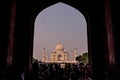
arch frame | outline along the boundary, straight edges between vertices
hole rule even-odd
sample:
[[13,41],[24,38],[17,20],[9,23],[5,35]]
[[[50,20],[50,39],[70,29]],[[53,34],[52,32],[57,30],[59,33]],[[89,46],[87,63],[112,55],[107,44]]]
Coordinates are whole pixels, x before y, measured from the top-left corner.
[[[109,68],[109,60],[105,57],[109,55],[108,48],[108,41],[107,37],[108,33],[106,25],[105,14],[105,0],[98,0],[100,1],[92,0],[93,1],[85,0],[63,0],[51,0],[53,1],[45,0],[31,0],[28,4],[28,1],[25,1],[27,2],[20,0],[22,1],[18,1],[19,4],[22,4],[22,6],[17,4],[16,18],[14,32],[14,41],[13,60],[13,64],[14,70],[17,74],[22,72],[20,71],[26,68],[26,73],[27,73],[31,72],[32,64],[33,47],[33,43],[34,25],[35,19],[39,12],[48,7],[57,3],[62,2],[75,8],[81,12],[85,17],[87,24],[88,43],[88,45],[89,59],[92,70],[92,74],[93,80],[104,80],[105,76],[105,71],[106,73],[107,68]],[[26,5],[27,3],[27,7]],[[22,56],[22,60],[21,58]],[[99,68],[100,67],[102,68]]]
[[[81,14],[82,12],[82,14],[84,17],[86,21],[87,25],[86,28],[87,26],[87,37],[88,41],[87,39],[88,43],[87,41],[88,45],[89,59],[90,65],[91,63],[90,67],[92,68],[92,62],[91,55],[92,57],[91,50],[91,45],[90,34],[91,36],[90,31],[90,16],[91,14],[90,9],[89,5],[90,7],[89,2],[89,0],[79,1],[81,0],[73,0],[75,1],[71,0],[53,0],[49,2],[49,0],[42,0],[37,2],[36,0],[36,4],[38,4],[38,5],[33,4],[36,6],[33,6],[33,11],[30,12],[32,12],[31,15],[32,13],[31,21],[32,29],[34,30],[34,27],[33,29],[35,22],[35,20],[38,14],[39,14],[45,9],[51,6],[56,4],[61,3],[68,5],[79,11]],[[34,35],[34,31],[31,31],[33,32],[32,35],[33,33]],[[39,4],[40,2],[42,4]],[[34,37],[33,35],[32,39]]]

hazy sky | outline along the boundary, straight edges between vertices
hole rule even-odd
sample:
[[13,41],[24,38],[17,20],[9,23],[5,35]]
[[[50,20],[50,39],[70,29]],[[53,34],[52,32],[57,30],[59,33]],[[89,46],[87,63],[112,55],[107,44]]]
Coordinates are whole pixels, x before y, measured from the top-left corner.
[[65,49],[65,50],[69,52],[69,51],[75,49],[73,48],[77,48],[77,55],[79,55],[83,53],[88,51],[87,46],[87,31],[86,27],[87,25],[84,17],[79,11],[72,7],[68,5],[62,3],[58,3],[56,4],[51,6],[45,9],[41,12],[38,15],[35,21],[34,41],[33,56],[38,59],[41,60],[42,52],[42,48],[44,48],[49,51],[51,52],[52,51],[55,49],[57,43],[60,42],[62,43]]

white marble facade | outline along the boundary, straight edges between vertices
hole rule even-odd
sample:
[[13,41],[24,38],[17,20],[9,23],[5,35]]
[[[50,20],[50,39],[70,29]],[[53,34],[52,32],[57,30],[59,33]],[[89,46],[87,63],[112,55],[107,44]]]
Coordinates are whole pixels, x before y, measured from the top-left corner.
[[42,62],[55,62],[53,63],[57,62],[55,63],[62,62],[66,62],[64,63],[68,62],[69,62],[69,63],[73,61],[74,62],[76,62],[76,55],[77,51],[76,53],[76,47],[72,54],[73,58],[70,62],[68,59],[69,56],[67,55],[69,54],[64,48],[63,46],[60,42],[56,45],[55,50],[53,50],[53,51],[49,53],[49,60],[48,57],[48,52],[47,54],[45,48],[43,48],[43,50],[42,55],[43,53],[42,58]]

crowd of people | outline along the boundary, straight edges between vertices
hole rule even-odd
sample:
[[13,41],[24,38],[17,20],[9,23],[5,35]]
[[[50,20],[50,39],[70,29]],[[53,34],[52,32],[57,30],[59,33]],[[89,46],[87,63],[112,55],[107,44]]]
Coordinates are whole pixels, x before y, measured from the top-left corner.
[[32,65],[32,72],[30,78],[32,80],[91,80],[91,74],[89,66],[89,64],[85,64],[81,63],[77,64],[65,64],[65,65],[64,69],[63,66],[62,68],[60,64],[47,64],[36,61],[36,63],[35,61]]
[[8,70],[2,71],[2,74],[0,74],[0,80],[91,80],[91,72],[89,66],[89,64],[80,63],[78,64],[65,64],[63,68],[63,66],[60,65],[62,64],[49,63],[51,64],[44,63],[37,61],[36,61],[32,63],[32,72],[26,74],[24,70],[20,71],[22,70],[17,71],[20,73],[18,74],[19,73],[15,74],[14,74],[12,70]]

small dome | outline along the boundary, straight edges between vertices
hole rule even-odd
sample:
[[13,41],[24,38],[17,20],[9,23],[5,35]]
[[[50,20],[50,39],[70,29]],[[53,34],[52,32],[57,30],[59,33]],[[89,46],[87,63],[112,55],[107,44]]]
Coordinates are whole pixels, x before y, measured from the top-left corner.
[[56,48],[54,49],[59,50],[64,50],[64,49],[63,45],[59,42],[56,46]]

